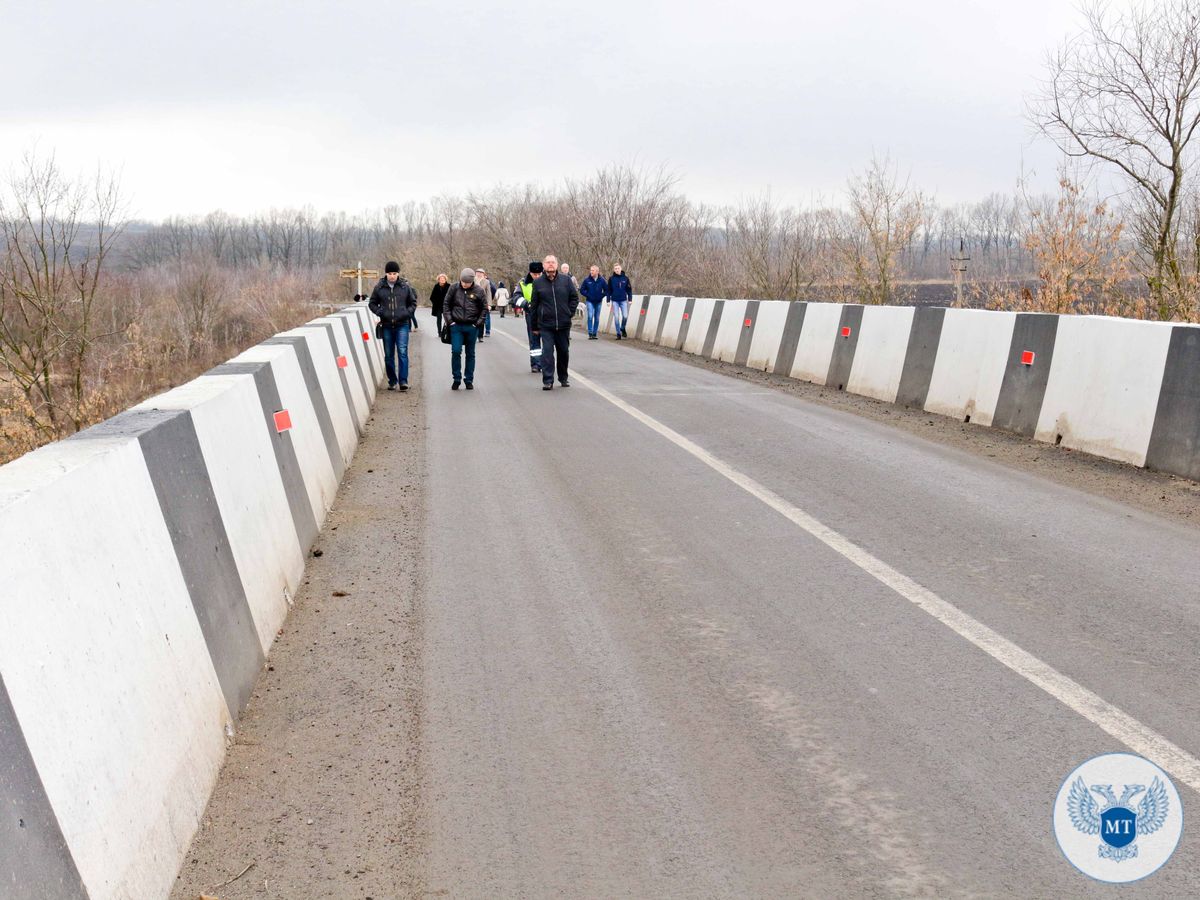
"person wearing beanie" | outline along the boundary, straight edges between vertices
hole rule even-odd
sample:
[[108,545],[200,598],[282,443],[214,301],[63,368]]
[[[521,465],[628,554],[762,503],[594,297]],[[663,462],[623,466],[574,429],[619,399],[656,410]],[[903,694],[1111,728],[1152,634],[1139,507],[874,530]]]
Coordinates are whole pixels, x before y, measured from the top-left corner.
[[[484,324],[488,310],[487,299],[482,289],[475,282],[475,271],[465,267],[461,272],[459,281],[450,287],[443,302],[443,326],[449,332],[451,346],[452,390],[457,390],[465,382],[466,390],[473,390],[476,358],[476,343]],[[464,347],[466,352],[466,371],[462,371],[462,358]]]
[[410,284],[401,277],[398,263],[390,260],[385,267],[385,273],[373,290],[368,303],[370,311],[380,319],[380,335],[383,341],[388,390],[407,391],[409,370],[408,349],[410,330],[416,327],[415,312],[417,305],[417,294]]
[[531,372],[540,374],[541,370],[540,360],[541,348],[541,340],[535,329],[534,318],[529,312],[529,305],[532,297],[533,285],[536,279],[540,278],[543,272],[543,264],[539,261],[533,261],[529,263],[528,274],[517,284],[521,295],[527,329],[527,335],[530,352],[530,360]]

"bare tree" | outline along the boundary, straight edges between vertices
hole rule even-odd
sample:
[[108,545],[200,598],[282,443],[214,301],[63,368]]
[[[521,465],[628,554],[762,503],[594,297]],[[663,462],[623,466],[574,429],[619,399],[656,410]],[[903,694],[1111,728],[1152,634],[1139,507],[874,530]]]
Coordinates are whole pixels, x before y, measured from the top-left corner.
[[1194,0],[1166,0],[1158,3],[1143,3],[1124,13],[1112,13],[1104,3],[1092,2],[1084,8],[1084,28],[1050,55],[1047,81],[1030,105],[1030,120],[1069,156],[1086,158],[1112,166],[1129,183],[1133,193],[1134,234],[1141,250],[1142,269],[1160,319],[1172,319],[1187,288],[1178,257],[1179,222],[1189,164],[1188,149],[1200,121],[1200,108],[1196,95],[1200,87],[1200,17]]
[[763,299],[786,299],[797,298],[807,291],[818,278],[822,236],[817,214],[813,211],[778,207],[768,196],[745,201],[724,215],[727,249],[740,276],[738,290]]
[[25,397],[31,427],[50,438],[81,427],[86,417],[87,384],[85,378],[96,334],[95,306],[106,258],[125,225],[118,183],[112,176],[98,175],[93,181],[67,179],[52,156],[43,159],[28,154],[9,178],[5,195],[0,197],[0,363]]
[[838,253],[862,302],[873,304],[895,303],[901,254],[910,247],[922,220],[923,196],[910,187],[906,179],[902,180],[889,159],[875,157],[863,174],[851,176],[848,183],[849,216],[839,217],[835,237]]

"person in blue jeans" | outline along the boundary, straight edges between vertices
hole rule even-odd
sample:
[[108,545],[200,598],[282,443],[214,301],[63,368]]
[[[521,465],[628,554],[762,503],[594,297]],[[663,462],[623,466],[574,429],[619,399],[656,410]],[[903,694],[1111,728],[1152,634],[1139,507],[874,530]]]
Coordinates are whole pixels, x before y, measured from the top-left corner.
[[591,265],[589,274],[580,285],[579,292],[583,297],[586,303],[587,321],[587,332],[590,340],[597,340],[600,321],[600,313],[604,300],[608,298],[609,291],[607,282],[600,274],[600,268],[596,265]]
[[385,265],[385,273],[373,290],[368,303],[370,311],[380,319],[380,333],[384,346],[385,364],[388,381],[388,390],[407,391],[409,370],[408,349],[410,329],[417,327],[415,312],[417,305],[417,296],[415,290],[400,274],[398,262],[390,261]]
[[[449,331],[451,347],[452,390],[457,390],[464,383],[467,390],[474,390],[476,351],[476,342],[482,331],[488,310],[487,298],[483,289],[475,283],[475,271],[465,267],[460,274],[460,281],[447,292],[443,305],[443,322],[445,329]],[[462,356],[465,348],[466,368],[464,373],[462,366]]]
[[475,275],[475,285],[481,289],[484,293],[487,304],[487,314],[485,318],[484,328],[479,337],[480,341],[491,335],[491,308],[494,301],[495,288],[490,280],[485,269],[477,267],[474,271]]
[[614,308],[614,327],[617,339],[628,338],[626,329],[632,295],[632,287],[628,276],[624,274],[621,264],[615,264],[613,268],[613,274],[608,280],[608,293]]

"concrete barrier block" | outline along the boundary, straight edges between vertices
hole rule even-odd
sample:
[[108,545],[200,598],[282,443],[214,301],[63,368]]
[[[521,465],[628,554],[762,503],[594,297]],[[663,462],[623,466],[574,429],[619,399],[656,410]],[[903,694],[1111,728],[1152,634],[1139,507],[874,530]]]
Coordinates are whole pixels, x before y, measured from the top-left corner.
[[293,516],[272,442],[282,438],[268,432],[253,374],[209,374],[137,405],[134,409],[189,411],[228,543],[252,615],[263,654],[267,653],[301,583],[305,550]]
[[1173,327],[1170,323],[1146,322],[1095,316],[1059,316],[1052,361],[1047,361],[1048,380],[1034,436],[1038,439],[1137,465],[1144,465],[1154,423]]
[[[69,851],[91,899],[165,897],[201,816],[221,764],[230,714],[138,437],[82,435],[43,448],[0,468],[0,545],[5,547],[5,588],[0,594],[0,676]],[[19,884],[15,896],[32,896]]]
[[293,426],[287,433],[296,454],[312,513],[319,527],[333,502],[345,464],[335,428],[305,338],[298,336],[278,341],[272,340],[249,349],[232,360],[231,364],[269,364],[279,396],[277,408],[271,411],[287,410]]
[[686,325],[686,334],[683,348],[684,352],[697,355],[702,354],[712,319],[713,313],[717,306],[718,300],[710,298],[699,298],[694,301],[693,307]]
[[1152,434],[1145,463],[1150,468],[1200,480],[1200,325],[1175,325],[1172,330]]
[[777,360],[789,309],[791,305],[789,301],[764,301],[758,304],[752,323],[752,334],[745,362],[746,367],[764,371],[772,371]]
[[971,415],[971,421],[983,425],[991,425],[999,398],[1017,314],[1010,312],[956,309],[948,309],[943,318],[941,334],[925,404],[926,411],[963,419]]
[[903,371],[914,314],[914,307],[871,306],[863,308],[860,334],[846,387],[847,391],[891,403],[895,401]]
[[368,407],[373,406],[382,373],[362,336],[363,330],[362,320],[357,310],[353,308],[346,308],[332,315],[341,320],[345,330],[347,343],[352,351],[351,361],[353,361],[362,376],[362,383]]
[[332,427],[337,437],[342,460],[342,471],[348,466],[356,448],[359,434],[349,383],[345,371],[337,367],[335,350],[336,346],[332,341],[329,330],[322,326],[306,325],[284,332],[264,343],[288,343],[290,338],[301,338],[304,342],[301,355],[307,354],[311,362],[320,391],[329,414]]
[[674,297],[662,320],[662,329],[658,340],[661,346],[672,348],[678,348],[681,331],[684,321],[684,313],[688,311],[690,320],[690,307],[694,308],[694,298]]
[[748,301],[743,300],[726,300],[723,304],[719,326],[716,332],[715,342],[708,356],[710,358],[732,363],[736,362],[738,348],[743,333],[746,309]]
[[637,322],[637,335],[639,339],[649,342],[653,342],[658,333],[658,327],[664,303],[667,299],[665,295],[650,295],[645,307],[645,313],[640,317],[641,321]]
[[[371,396],[367,385],[368,377],[363,371],[350,345],[346,325],[342,317],[334,313],[312,321],[309,325],[326,329],[329,336],[336,366],[344,377],[347,386],[358,437],[361,437],[363,427],[369,415],[371,404]],[[345,366],[340,364],[341,358],[345,358]]]
[[792,301],[786,303],[786,315],[776,356],[770,367],[770,371],[777,374],[790,375],[794,365],[808,305],[805,301]]
[[843,304],[810,302],[806,304],[802,328],[791,370],[788,374],[792,377],[818,384],[825,384],[833,354],[835,342],[839,337],[838,327],[842,316]]

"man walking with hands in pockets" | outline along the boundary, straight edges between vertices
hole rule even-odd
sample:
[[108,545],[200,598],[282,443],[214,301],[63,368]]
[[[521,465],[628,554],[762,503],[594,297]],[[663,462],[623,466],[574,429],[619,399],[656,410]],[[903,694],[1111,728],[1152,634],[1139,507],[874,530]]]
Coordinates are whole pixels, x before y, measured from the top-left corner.
[[579,304],[579,294],[570,278],[559,273],[557,257],[550,255],[543,260],[543,275],[533,282],[530,311],[533,333],[540,336],[543,391],[552,390],[556,369],[559,382],[563,387],[569,387],[568,370],[570,333],[572,321]]
[[443,323],[451,338],[452,390],[458,390],[464,379],[462,368],[462,358],[464,347],[466,353],[465,388],[473,391],[476,356],[476,342],[483,328],[488,310],[486,295],[483,289],[475,283],[475,271],[466,267],[461,272],[459,282],[450,287],[443,304]]

